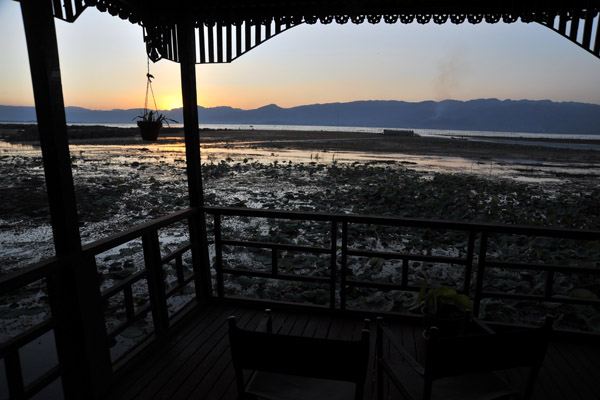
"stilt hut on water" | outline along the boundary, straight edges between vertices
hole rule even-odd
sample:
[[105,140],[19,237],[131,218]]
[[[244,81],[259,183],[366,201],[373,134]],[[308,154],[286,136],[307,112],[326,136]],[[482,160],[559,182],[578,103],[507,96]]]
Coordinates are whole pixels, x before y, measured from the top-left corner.
[[[0,345],[4,373],[1,395],[12,399],[43,398],[91,399],[100,398],[236,398],[235,379],[228,350],[225,316],[237,315],[239,324],[252,329],[266,305],[279,311],[279,332],[313,336],[356,337],[357,318],[387,314],[404,343],[411,343],[417,353],[420,348],[420,318],[363,307],[359,311],[347,301],[350,293],[360,290],[418,292],[420,288],[410,278],[412,262],[458,265],[464,268],[463,281],[455,284],[474,301],[474,315],[479,315],[483,299],[527,300],[535,304],[545,303],[600,307],[598,299],[563,296],[552,287],[556,274],[584,274],[598,281],[600,272],[599,262],[574,265],[507,260],[487,254],[489,241],[495,235],[514,235],[527,238],[564,238],[576,241],[600,241],[600,232],[355,215],[338,215],[204,206],[196,84],[196,64],[229,63],[269,39],[299,24],[330,23],[418,23],[422,24],[537,23],[551,29],[600,59],[599,1],[414,1],[392,0],[363,1],[251,0],[187,1],[135,0],[21,0],[56,256],[0,278],[1,296],[36,282],[44,283],[51,314],[41,323]],[[54,18],[74,22],[89,6],[143,28],[146,51],[153,62],[164,58],[181,65],[189,207],[82,247],[70,160]],[[600,351],[592,343],[598,336],[588,333],[570,334],[557,328],[534,398],[599,398]],[[349,230],[358,225],[464,232],[466,239],[465,252],[455,258],[354,248]],[[222,231],[223,220],[232,217],[256,217],[282,220],[319,221],[329,228],[321,247],[226,237]],[[225,288],[228,276],[322,285],[327,293],[324,304],[292,304],[282,301],[232,296]],[[101,292],[95,256],[138,237],[142,239],[144,268]],[[485,289],[485,274],[493,268],[539,271],[546,279],[539,294],[500,293]],[[375,257],[396,262],[399,279],[392,282],[368,281],[352,275],[348,257]],[[267,270],[234,270],[223,263],[223,252],[230,246],[268,249],[272,255]],[[328,258],[327,275],[293,274],[278,267],[280,252],[320,254]],[[50,334],[57,364],[30,377],[22,356],[24,348]],[[189,225],[189,243],[169,254],[162,254],[157,230],[182,221]],[[110,351],[120,334],[149,315],[150,332],[117,358]],[[109,298],[122,295],[126,317],[118,325],[107,327],[104,307]],[[169,311],[168,298],[185,288],[192,288],[193,296],[176,314]],[[146,284],[150,302],[142,306],[134,304],[132,286]],[[172,286],[166,286],[163,265],[174,261],[178,279]],[[191,272],[183,269],[184,254],[191,254]],[[376,396],[371,384],[365,385],[367,399]],[[213,234],[207,239],[207,217],[211,220]],[[209,246],[215,249],[214,263],[209,260]]]

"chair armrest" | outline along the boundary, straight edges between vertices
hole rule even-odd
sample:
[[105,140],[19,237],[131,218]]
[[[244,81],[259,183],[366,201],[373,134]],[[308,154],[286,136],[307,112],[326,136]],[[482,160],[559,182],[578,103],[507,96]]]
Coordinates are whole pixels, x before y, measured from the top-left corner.
[[415,372],[422,376],[424,375],[424,369],[422,365],[415,359],[413,355],[409,353],[406,349],[389,329],[385,327],[383,322],[379,320],[378,329],[381,329],[383,336],[387,337],[390,343],[402,356],[410,366]]

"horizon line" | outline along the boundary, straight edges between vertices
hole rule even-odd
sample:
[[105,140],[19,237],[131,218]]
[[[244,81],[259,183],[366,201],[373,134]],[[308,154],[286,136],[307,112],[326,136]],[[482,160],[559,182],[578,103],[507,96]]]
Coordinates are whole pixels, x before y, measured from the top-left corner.
[[[464,103],[473,101],[494,100],[501,102],[519,102],[523,101],[536,102],[569,103],[574,103],[594,105],[600,105],[600,103],[592,103],[568,100],[562,101],[557,101],[549,99],[539,99],[535,100],[529,99],[501,99],[493,97],[487,98],[478,98],[466,100],[449,99],[439,100],[405,101],[407,100],[380,99],[358,100],[318,103],[304,104],[288,107],[282,107],[274,103],[267,104],[254,108],[247,109],[224,105],[209,107],[198,104],[198,106],[206,109],[225,108],[230,108],[245,111],[255,110],[271,106],[275,106],[282,109],[289,109],[307,106],[318,105],[341,104],[347,104],[363,102],[397,102],[417,104],[431,102],[436,103],[449,102],[447,101]],[[103,111],[107,112],[114,111],[122,111],[141,110],[145,107],[124,108],[102,109],[89,108],[80,106],[70,105],[64,108],[79,108],[91,111]],[[31,107],[35,108],[35,105],[12,105],[0,104],[0,107]],[[175,108],[157,110],[168,112],[181,109],[184,107],[177,107]]]

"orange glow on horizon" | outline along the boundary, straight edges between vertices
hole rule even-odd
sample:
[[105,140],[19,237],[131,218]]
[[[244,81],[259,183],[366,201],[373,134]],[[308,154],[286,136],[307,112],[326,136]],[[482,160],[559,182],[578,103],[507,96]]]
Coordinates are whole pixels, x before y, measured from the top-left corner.
[[169,94],[167,95],[161,95],[157,97],[156,102],[157,108],[160,110],[170,110],[178,108],[182,108],[182,98],[181,94]]

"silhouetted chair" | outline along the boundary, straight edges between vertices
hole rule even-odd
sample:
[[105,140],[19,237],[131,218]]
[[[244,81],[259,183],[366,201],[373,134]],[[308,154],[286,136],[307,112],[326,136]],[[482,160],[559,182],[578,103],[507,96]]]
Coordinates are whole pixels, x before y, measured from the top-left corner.
[[[302,399],[313,400],[362,399],[369,355],[369,331],[365,329],[361,333],[361,340],[339,340],[294,336],[268,332],[244,330],[236,326],[236,319],[232,315],[228,320],[230,345],[232,360],[236,375],[236,383],[240,399]],[[250,378],[246,381],[243,371],[250,371]],[[270,318],[267,322],[267,330],[270,330]]]
[[[547,317],[543,327],[517,331],[441,337],[437,328],[431,328],[429,338],[426,343],[425,366],[421,366],[415,359],[402,345],[380,318],[377,323],[377,375],[379,400],[383,395],[383,383],[384,375],[388,376],[391,384],[395,385],[408,399],[441,399],[450,400],[531,398],[537,376],[544,358],[550,333],[552,329],[552,317]],[[506,370],[528,366],[529,371],[525,387],[518,390],[509,384],[494,371]],[[384,356],[384,341],[389,342],[390,350],[394,348],[401,357]],[[491,331],[489,327],[483,326],[485,331]],[[478,320],[478,326],[484,325]]]

